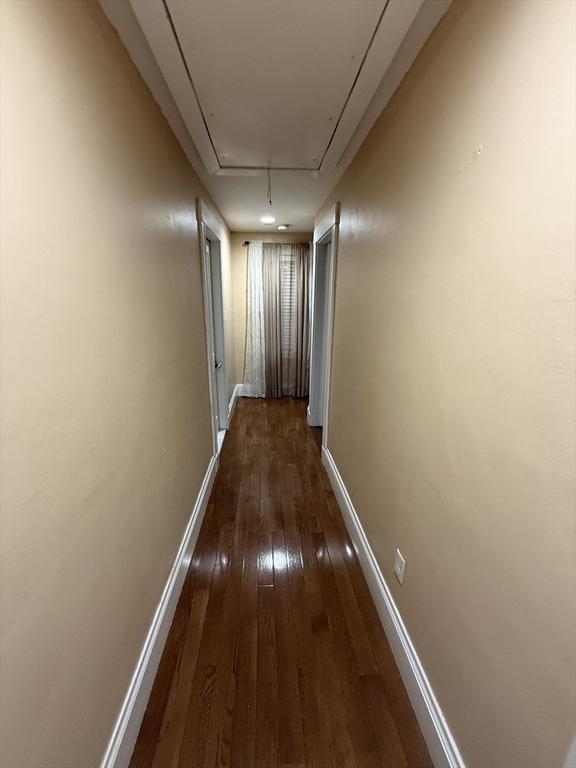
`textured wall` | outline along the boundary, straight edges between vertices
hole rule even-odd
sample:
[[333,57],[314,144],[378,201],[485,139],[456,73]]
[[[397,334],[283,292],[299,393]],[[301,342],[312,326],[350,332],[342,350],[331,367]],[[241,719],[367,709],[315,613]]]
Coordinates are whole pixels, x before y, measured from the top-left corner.
[[[575,717],[574,609],[575,603],[574,395],[575,105],[575,3],[543,1],[455,3],[430,40],[331,197],[343,205],[338,264],[329,446],[469,768],[561,767],[573,736]],[[396,546],[408,558],[404,585],[400,588],[391,571]]]
[[2,2],[2,212],[2,675],[2,766],[9,768],[94,768],[100,762],[210,458],[211,439],[201,275],[195,215],[195,196],[206,196],[160,112],[99,6],[91,2]]

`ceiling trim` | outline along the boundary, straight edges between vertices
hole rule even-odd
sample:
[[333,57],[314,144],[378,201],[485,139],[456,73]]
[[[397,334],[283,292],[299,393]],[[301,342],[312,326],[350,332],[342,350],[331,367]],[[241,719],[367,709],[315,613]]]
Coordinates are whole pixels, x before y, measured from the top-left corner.
[[[190,125],[185,121],[182,106],[177,104],[174,92],[170,87],[134,10],[135,0],[99,0],[104,12],[117,31],[130,56],[167,120],[191,164],[231,228],[237,231],[269,231],[258,223],[264,192],[257,178],[266,175],[268,169],[253,168],[241,169],[213,166],[212,174],[207,171],[205,159],[200,155],[198,136],[192,137]],[[431,33],[450,7],[452,0],[424,0],[415,18],[337,164],[333,171],[323,174],[313,171],[273,170],[277,189],[276,196],[283,196],[281,219],[295,223],[295,230],[312,230],[314,213],[321,207],[357,152],[375,122],[384,109]],[[160,0],[149,0],[145,5],[156,6]],[[189,86],[186,78],[187,99],[191,100]],[[171,47],[175,49],[173,37],[170,30]],[[286,197],[286,188],[290,189],[290,197]]]
[[208,137],[218,164],[219,165],[218,155],[208,124],[202,105],[200,98],[193,79],[175,25],[168,5],[166,0],[162,0],[163,5],[178,49],[182,60],[183,65],[195,98]]
[[132,61],[137,68],[186,155],[190,163],[200,179],[206,186],[211,178],[208,174],[178,107],[161,71],[147,40],[128,0],[99,0],[101,6],[108,19],[119,35]]
[[430,35],[451,6],[453,0],[424,0],[417,14],[368,106],[353,135],[337,163],[334,173],[335,178],[339,178],[352,160],[378,118],[382,113]]
[[321,173],[329,173],[336,168],[361,119],[366,111],[383,78],[423,3],[424,0],[387,0],[386,4],[369,45],[356,79],[347,97],[333,134],[324,155],[319,169]]
[[189,70],[176,37],[168,10],[164,2],[151,2],[147,0],[130,0],[130,4],[145,36],[155,56],[164,78],[172,92],[190,133],[194,138],[194,142],[207,171],[213,173],[219,170],[220,166],[210,134],[207,130],[206,123]]
[[391,0],[386,0],[384,6],[376,24],[361,61],[355,78],[344,101],[333,130],[322,156],[318,168],[320,169],[323,163],[337,133],[347,106],[358,81],[361,75],[365,63],[375,38],[382,22],[383,17]]
[[275,175],[284,174],[297,173],[301,175],[317,178],[319,173],[316,169],[269,166],[220,166],[219,170],[214,174],[218,176],[262,176],[267,175],[269,171],[274,172]]
[[[333,131],[329,138],[318,165],[314,167],[283,167],[271,166],[272,170],[330,173],[336,168],[385,73],[422,5],[425,0],[386,0],[359,66],[356,76],[345,98]],[[256,169],[266,174],[269,167],[236,165],[224,166],[220,161],[217,149],[208,124],[167,0],[130,0],[131,6],[155,56],[166,81],[181,109],[182,115],[208,173],[220,175],[243,175],[245,170],[252,174]]]

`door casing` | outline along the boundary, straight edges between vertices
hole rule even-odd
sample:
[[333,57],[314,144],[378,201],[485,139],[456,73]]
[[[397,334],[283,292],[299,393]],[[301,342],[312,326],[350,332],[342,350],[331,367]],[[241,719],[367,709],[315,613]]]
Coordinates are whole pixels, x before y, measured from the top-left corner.
[[[202,268],[207,358],[213,446],[213,454],[217,455],[220,449],[224,433],[228,426],[228,407],[227,376],[224,333],[224,306],[222,286],[221,247],[223,236],[222,225],[217,215],[205,202],[198,198],[196,203],[197,213],[199,245]],[[220,368],[216,368],[216,362],[222,363]],[[209,253],[206,245],[208,240],[210,244]]]
[[328,446],[330,394],[333,334],[336,269],[340,212],[340,203],[335,203],[317,225],[314,229],[312,279],[310,375],[308,418],[309,425],[323,427],[322,440],[323,448]]

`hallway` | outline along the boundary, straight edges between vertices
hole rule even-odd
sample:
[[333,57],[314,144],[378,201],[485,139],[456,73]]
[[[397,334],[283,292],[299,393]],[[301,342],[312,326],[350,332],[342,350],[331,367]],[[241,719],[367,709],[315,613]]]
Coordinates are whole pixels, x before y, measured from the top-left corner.
[[0,768],[576,768],[576,0],[0,0]]
[[221,455],[220,467],[131,762],[131,768],[210,768],[214,766],[308,767],[417,768],[432,765],[325,472],[313,431],[306,423],[304,400],[267,400],[240,398]]

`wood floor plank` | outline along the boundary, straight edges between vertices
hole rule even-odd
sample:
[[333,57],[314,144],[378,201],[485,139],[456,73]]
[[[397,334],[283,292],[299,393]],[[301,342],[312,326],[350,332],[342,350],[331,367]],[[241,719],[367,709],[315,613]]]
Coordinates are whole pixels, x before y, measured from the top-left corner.
[[220,467],[129,768],[428,768],[432,765],[320,457],[319,433],[306,425],[306,403],[296,399],[264,400],[240,398],[220,455]]
[[189,699],[196,669],[201,639],[208,602],[209,592],[207,588],[201,588],[194,591],[190,611],[188,630],[172,681],[170,691],[163,718],[157,745],[152,764],[153,768],[178,768],[180,746],[183,736],[188,708]]
[[258,532],[249,526],[247,533],[246,550],[244,560],[240,617],[240,642],[238,647],[237,670],[237,678],[238,694],[235,699],[232,727],[231,754],[231,765],[235,768],[252,768],[255,764],[256,756],[257,676],[258,594]]
[[[316,658],[312,628],[307,607],[307,600],[302,549],[302,529],[297,523],[296,503],[285,507],[285,533],[288,562],[288,575],[294,632],[287,638],[294,643],[296,648],[298,677],[304,746],[304,761],[307,768],[320,768],[330,764],[330,752],[327,733],[321,710],[319,677],[321,673]],[[293,489],[292,494],[294,498],[299,492]]]
[[[361,689],[361,680],[359,671],[362,661],[356,652],[346,620],[345,607],[341,601],[325,538],[320,534],[315,534],[317,559],[321,551],[322,555],[319,572],[323,601],[326,607],[337,660],[343,705],[346,715],[358,768],[369,768],[379,763],[377,744]],[[400,749],[398,765],[403,765],[403,756]]]
[[318,671],[317,681],[319,686],[320,707],[323,715],[330,753],[330,765],[336,765],[348,768],[357,768],[349,723],[342,694],[340,677],[341,673],[328,615],[328,607],[323,599],[320,572],[323,567],[324,547],[322,534],[308,534],[303,537],[303,553],[306,590],[306,606],[312,631],[315,660]]
[[280,762],[278,735],[278,726],[280,713],[277,705],[278,699],[278,687],[276,633],[274,610],[274,585],[260,587],[258,595],[258,615],[257,662],[258,666],[257,679],[257,726],[256,767],[261,768],[279,768]]
[[199,766],[210,765],[209,758],[213,753],[217,737],[215,733],[215,722],[212,716],[215,703],[215,685],[216,671],[220,658],[221,647],[218,642],[221,630],[221,621],[227,572],[227,560],[231,547],[230,530],[222,529],[219,537],[217,559],[210,585],[210,595],[201,643],[199,657],[191,691],[185,726],[180,749],[179,764],[183,766]]
[[160,735],[162,722],[166,706],[170,696],[173,678],[181,651],[186,638],[186,630],[189,617],[188,605],[188,594],[191,586],[188,582],[184,587],[165,647],[140,730],[139,736],[131,758],[130,768],[151,768]]
[[278,700],[276,705],[282,714],[279,724],[279,745],[281,765],[304,768],[304,749],[301,707],[297,663],[297,650],[293,638],[293,623],[288,574],[288,558],[284,531],[275,531],[272,535],[274,574],[274,603],[276,627],[277,666],[278,682]]

